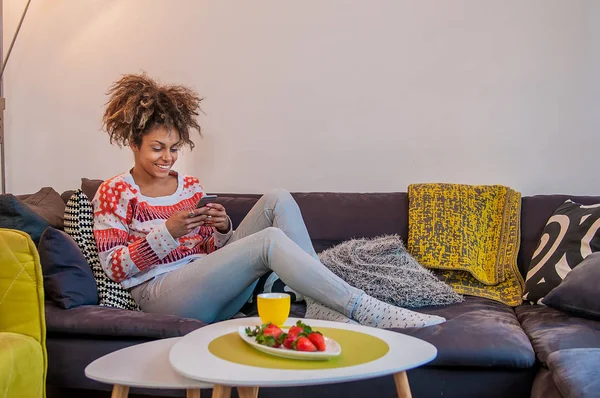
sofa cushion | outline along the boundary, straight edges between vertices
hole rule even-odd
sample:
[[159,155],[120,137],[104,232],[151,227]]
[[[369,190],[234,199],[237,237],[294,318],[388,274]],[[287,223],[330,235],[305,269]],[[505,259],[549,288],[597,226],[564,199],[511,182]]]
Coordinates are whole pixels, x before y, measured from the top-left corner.
[[38,250],[44,276],[44,287],[46,299],[50,299],[62,308],[69,309],[77,306],[98,304],[98,293],[92,270],[75,241],[67,233],[48,226],[42,235],[38,246]]
[[48,222],[53,228],[63,229],[63,221],[65,204],[58,192],[50,187],[45,187],[21,201],[26,204],[34,211],[48,221]]
[[531,262],[532,256],[541,238],[545,225],[556,209],[568,199],[586,205],[600,203],[600,196],[579,196],[557,195],[537,195],[522,198],[521,213],[521,245],[518,260],[519,267],[522,275],[526,274]]
[[42,233],[49,225],[48,221],[38,214],[24,203],[11,194],[2,194],[0,197],[0,227],[22,231],[28,234],[31,238],[36,246],[39,242]]
[[526,333],[531,341],[538,358],[541,362],[545,363],[551,353],[559,350],[575,348],[596,348],[600,347],[600,321],[591,320],[573,316],[549,307],[541,305],[522,305],[515,308],[517,317]]
[[80,189],[83,191],[90,201],[92,201],[96,193],[100,186],[104,181],[104,180],[99,179],[95,179],[81,178],[81,185]]
[[124,289],[121,285],[109,279],[102,267],[99,257],[96,243],[93,231],[94,219],[93,207],[86,195],[82,190],[77,190],[67,204],[65,210],[65,231],[70,235],[80,248],[88,263],[91,267],[97,285],[98,293],[99,305],[126,309],[139,310],[139,308],[128,290]]
[[556,210],[547,222],[538,246],[533,254],[532,260],[527,273],[525,291],[522,299],[538,304],[553,288],[559,285],[567,274],[593,252],[600,251],[600,204],[588,206],[568,200],[560,206]]
[[556,309],[578,316],[588,317],[592,319],[600,320],[600,252],[596,252],[587,256],[577,267],[567,274],[564,280],[543,299],[542,303]]
[[52,302],[46,302],[46,321],[48,335],[58,334],[81,335],[92,336],[99,339],[103,336],[110,336],[124,338],[146,338],[155,339],[182,336],[207,324],[199,320],[179,317],[174,315],[150,313],[108,307],[94,306],[82,306],[66,310],[60,308]]
[[61,198],[65,204],[65,205],[75,192],[75,190],[68,190],[60,194]]
[[397,332],[407,334],[428,341],[438,349],[438,356],[430,365],[439,366],[484,367],[529,368],[535,364],[535,355],[529,340],[523,331],[511,307],[492,300],[467,295],[464,302],[438,308],[432,307],[417,308],[418,312],[442,316],[448,319],[444,323],[424,328],[392,329]]
[[379,237],[352,239],[341,243],[320,253],[319,260],[333,273],[353,286],[382,301],[400,307],[418,307],[447,305],[463,301],[463,297],[456,293],[452,287],[442,281],[430,270],[422,266],[407,250],[398,235],[383,235]]
[[556,351],[549,355],[547,364],[556,385],[564,397],[577,398],[591,397],[600,395],[600,353],[600,348],[595,349],[571,349]]

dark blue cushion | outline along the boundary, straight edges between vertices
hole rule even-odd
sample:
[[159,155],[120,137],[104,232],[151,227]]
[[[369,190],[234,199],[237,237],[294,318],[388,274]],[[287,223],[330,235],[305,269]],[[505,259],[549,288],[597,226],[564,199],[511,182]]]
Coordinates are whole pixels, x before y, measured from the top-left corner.
[[44,279],[44,286],[46,298],[50,299],[62,308],[68,309],[83,305],[91,305],[98,304],[98,295],[96,283],[90,266],[76,243],[69,235],[62,231],[48,227],[41,236],[38,248]]
[[578,316],[586,317],[591,319],[600,320],[600,252],[594,252],[586,257],[580,264],[567,274],[563,281],[556,287],[543,299],[542,303],[553,308]]
[[48,221],[35,212],[24,203],[11,194],[2,194],[0,197],[0,227],[19,230],[28,233],[36,245],[39,243],[40,237],[43,232],[49,225]]

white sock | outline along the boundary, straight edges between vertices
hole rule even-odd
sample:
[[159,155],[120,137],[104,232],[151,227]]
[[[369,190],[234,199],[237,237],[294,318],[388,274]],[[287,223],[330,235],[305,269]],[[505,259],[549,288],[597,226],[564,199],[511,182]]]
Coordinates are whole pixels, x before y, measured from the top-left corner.
[[332,321],[353,324],[358,324],[357,322],[338,312],[334,310],[329,308],[322,304],[310,298],[305,296],[307,307],[305,318],[310,319],[314,319]]
[[357,301],[356,306],[352,314],[352,318],[358,321],[361,325],[382,328],[398,328],[421,327],[431,326],[445,322],[445,318],[433,315],[422,314],[385,303],[366,294],[362,294]]

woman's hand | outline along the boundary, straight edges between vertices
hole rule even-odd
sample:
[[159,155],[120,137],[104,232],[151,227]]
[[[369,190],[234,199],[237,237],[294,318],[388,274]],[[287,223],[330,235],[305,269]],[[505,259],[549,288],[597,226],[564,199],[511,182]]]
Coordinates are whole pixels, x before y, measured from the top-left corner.
[[196,209],[192,210],[175,211],[166,222],[166,227],[173,238],[176,239],[189,233],[198,227],[205,225],[205,221],[207,217],[202,209]]
[[205,210],[202,214],[206,214],[207,218],[204,225],[209,226],[215,227],[217,231],[224,234],[228,232],[230,228],[229,221],[225,208],[221,204],[217,203],[209,203],[202,208],[196,211]]

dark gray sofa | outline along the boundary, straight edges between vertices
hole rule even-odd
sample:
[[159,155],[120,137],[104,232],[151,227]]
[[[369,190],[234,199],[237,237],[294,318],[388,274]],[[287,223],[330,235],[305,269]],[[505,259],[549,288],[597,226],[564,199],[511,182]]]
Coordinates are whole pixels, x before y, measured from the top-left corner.
[[[572,348],[600,348],[600,322],[573,317],[543,306],[524,305],[514,308],[484,298],[466,297],[465,302],[445,307],[418,309],[423,312],[445,316],[447,323],[422,329],[395,329],[399,333],[404,333],[432,342],[439,351],[438,357],[429,365],[407,372],[414,397],[560,397],[568,393],[559,377],[552,372],[560,366],[548,367],[548,357],[553,353]],[[47,383],[50,390],[63,395],[70,389],[110,390],[110,386],[86,379],[83,369],[93,360],[105,354],[131,345],[162,338],[181,336],[204,325],[201,321],[94,306],[87,306],[64,310],[47,301],[46,311],[48,356],[49,360]],[[408,233],[408,198],[406,193],[293,193],[301,209],[315,248],[318,252],[352,237],[373,237],[384,234],[398,234],[406,241]],[[518,261],[523,276],[546,222],[556,208],[568,198],[585,204],[600,203],[600,197],[583,197],[559,195],[542,195],[522,198],[521,245]],[[362,397],[369,396],[396,397],[392,376],[357,382],[298,388],[261,388],[260,397]],[[236,227],[260,195],[220,194],[218,199],[226,208]],[[144,394],[186,395],[182,392],[143,390]],[[291,315],[303,316],[303,305],[295,304]],[[86,193],[93,196],[88,184]],[[71,195],[67,192],[62,195],[65,199]]]

